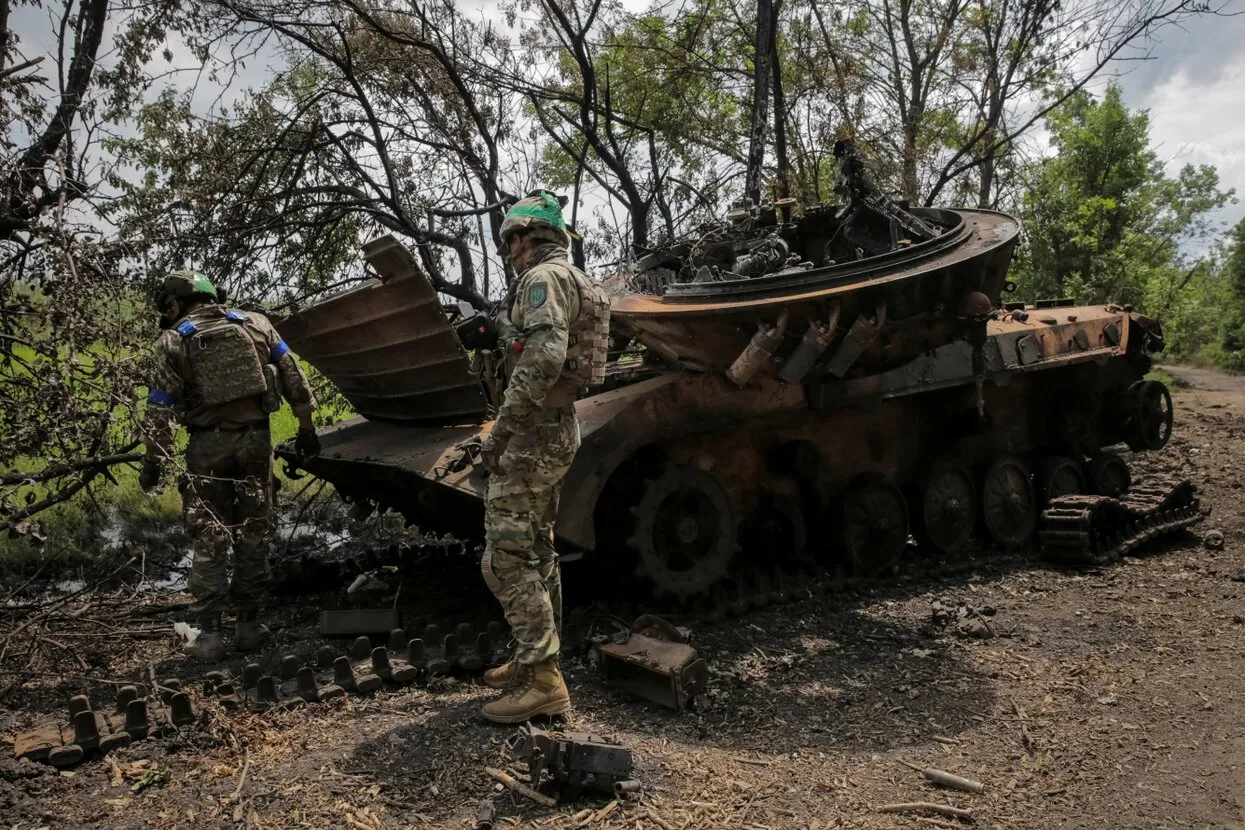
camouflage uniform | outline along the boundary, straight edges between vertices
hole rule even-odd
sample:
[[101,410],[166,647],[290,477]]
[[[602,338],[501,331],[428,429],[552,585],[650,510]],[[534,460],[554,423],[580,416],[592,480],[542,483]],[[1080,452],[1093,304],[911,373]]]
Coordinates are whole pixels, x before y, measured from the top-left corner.
[[[186,426],[190,434],[186,454],[186,473],[179,483],[186,523],[194,538],[194,556],[189,584],[200,616],[219,614],[227,600],[240,614],[257,610],[269,581],[268,550],[273,524],[272,449],[267,415],[280,403],[261,394],[212,405],[200,405],[194,398],[195,383],[186,338],[177,327],[163,331],[155,344],[146,422],[146,460],[157,463],[171,456],[173,415]],[[252,339],[261,363],[273,366],[280,390],[301,423],[310,428],[315,401],[298,361],[269,322],[259,314],[231,312],[216,304],[197,305],[177,323],[205,328],[227,318],[241,326]],[[227,553],[232,544],[234,555],[234,579],[229,582]]]
[[580,384],[564,375],[569,329],[581,312],[580,292],[563,246],[545,242],[537,250],[531,266],[515,281],[504,305],[499,328],[512,370],[503,401],[492,431],[512,435],[488,483],[485,506],[486,548],[482,562],[483,578],[502,605],[517,645],[515,660],[522,665],[538,664],[558,654],[561,610],[561,584],[553,536],[559,501],[559,490],[581,441],[573,404]]

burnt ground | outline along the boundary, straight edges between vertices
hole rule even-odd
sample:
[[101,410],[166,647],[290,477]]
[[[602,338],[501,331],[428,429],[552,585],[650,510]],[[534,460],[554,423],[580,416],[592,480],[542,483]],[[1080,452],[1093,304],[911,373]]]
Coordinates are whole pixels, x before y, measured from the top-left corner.
[[[691,620],[701,654],[712,663],[711,689],[695,713],[673,714],[606,688],[582,660],[568,660],[567,673],[575,706],[569,727],[609,736],[632,749],[646,791],[615,806],[610,799],[587,799],[549,811],[508,792],[496,794],[482,767],[502,765],[502,743],[512,730],[485,725],[475,711],[491,694],[472,678],[441,678],[425,689],[405,689],[272,715],[226,715],[209,704],[200,728],[171,739],[145,741],[67,772],[0,756],[0,823],[14,827],[471,827],[477,799],[495,795],[502,827],[591,828],[794,828],[959,826],[946,817],[881,814],[875,808],[893,802],[929,801],[970,808],[978,826],[1009,828],[1245,827],[1245,616],[1245,584],[1231,579],[1245,568],[1242,460],[1245,456],[1245,379],[1195,370],[1169,370],[1189,385],[1176,391],[1177,427],[1172,443],[1144,466],[1193,477],[1214,513],[1201,526],[1105,569],[1080,573],[1054,569],[1032,556],[981,556],[958,576],[826,596],[725,621]],[[89,690],[101,697],[107,687],[88,677],[139,681],[149,673],[194,675],[203,669],[183,662],[162,617],[116,614],[113,627],[63,659],[70,678],[36,678],[4,699],[0,735],[10,735],[58,716],[69,694]],[[417,611],[450,603],[474,615],[492,612],[477,586],[433,578],[403,587],[403,600]],[[991,639],[961,639],[930,623],[933,601],[995,608]],[[285,651],[314,652],[315,599],[288,599],[277,611],[284,623],[268,660]],[[936,767],[984,782],[980,795],[933,789],[907,764]],[[128,784],[153,766],[168,773],[167,781],[133,795]],[[1200,535],[1213,528],[1227,536],[1223,551],[1205,550]]]

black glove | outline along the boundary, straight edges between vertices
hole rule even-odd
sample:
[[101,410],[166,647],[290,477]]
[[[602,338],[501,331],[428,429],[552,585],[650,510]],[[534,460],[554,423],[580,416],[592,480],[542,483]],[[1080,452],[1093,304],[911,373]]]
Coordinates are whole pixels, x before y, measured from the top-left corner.
[[299,428],[295,440],[296,459],[300,463],[305,460],[319,455],[321,451],[321,444],[314,429]]
[[139,482],[141,489],[145,492],[150,492],[158,485],[161,474],[161,466],[157,461],[151,460],[144,460],[141,469],[139,477]]

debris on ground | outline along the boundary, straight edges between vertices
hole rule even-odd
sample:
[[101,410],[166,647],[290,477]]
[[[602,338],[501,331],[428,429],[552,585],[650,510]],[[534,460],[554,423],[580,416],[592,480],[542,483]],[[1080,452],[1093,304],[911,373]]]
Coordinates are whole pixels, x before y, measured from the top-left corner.
[[695,697],[705,691],[709,674],[707,664],[687,642],[689,632],[677,628],[667,621],[654,615],[642,615],[633,623],[630,635],[620,642],[607,642],[597,646],[599,664],[604,678],[607,683],[677,711],[683,711],[694,703]]
[[1223,549],[1225,542],[1224,534],[1219,530],[1211,530],[1206,532],[1203,538],[1203,543],[1206,549],[1214,551]]
[[587,733],[546,731],[536,729],[529,724],[520,729],[507,744],[511,754],[527,765],[530,785],[535,790],[547,783],[565,800],[573,800],[586,791],[604,793],[619,796],[638,790],[639,784],[632,778],[633,762],[631,752],[626,748]]

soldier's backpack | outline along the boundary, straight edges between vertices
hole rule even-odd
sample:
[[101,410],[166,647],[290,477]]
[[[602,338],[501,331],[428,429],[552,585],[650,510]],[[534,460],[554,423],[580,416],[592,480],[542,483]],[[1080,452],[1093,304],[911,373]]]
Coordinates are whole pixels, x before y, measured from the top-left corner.
[[243,313],[230,310],[222,317],[196,323],[186,319],[175,328],[182,338],[190,369],[190,376],[187,380],[189,408],[218,405],[253,397],[266,396],[269,391],[269,382],[256,340],[249,330],[249,318]]
[[567,359],[565,365],[580,387],[595,387],[604,384],[608,345],[610,313],[610,300],[598,283],[579,269],[574,267],[566,269],[572,274],[579,289],[581,300],[580,316],[571,324],[568,335]]

